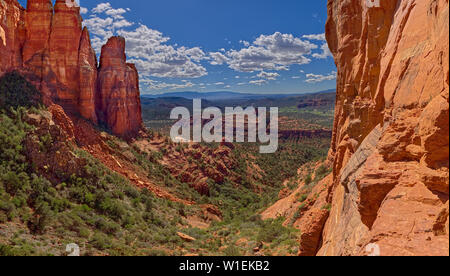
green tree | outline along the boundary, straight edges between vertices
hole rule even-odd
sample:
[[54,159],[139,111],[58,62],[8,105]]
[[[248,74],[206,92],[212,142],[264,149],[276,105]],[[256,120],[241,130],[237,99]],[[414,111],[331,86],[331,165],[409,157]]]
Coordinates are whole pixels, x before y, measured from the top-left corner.
[[24,107],[36,107],[42,104],[42,94],[31,84],[22,76],[16,71],[12,71],[14,72],[7,73],[0,78],[0,109],[4,109],[8,110],[12,107],[13,108]]

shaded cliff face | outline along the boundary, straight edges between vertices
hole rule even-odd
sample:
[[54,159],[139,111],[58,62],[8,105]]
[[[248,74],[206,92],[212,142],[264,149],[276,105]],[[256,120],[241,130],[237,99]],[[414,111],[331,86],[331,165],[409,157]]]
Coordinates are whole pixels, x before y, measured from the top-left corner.
[[[117,64],[105,64],[102,68],[103,81],[97,81],[99,77],[96,55],[91,45],[88,29],[82,29],[82,20],[79,7],[68,7],[64,0],[56,0],[54,7],[51,0],[28,0],[26,10],[21,7],[16,0],[0,0],[0,54],[0,74],[13,70],[18,70],[44,94],[44,101],[47,105],[56,104],[61,105],[66,113],[80,116],[98,124],[98,118],[117,135],[125,137],[131,137],[137,134],[142,124],[139,95],[138,74],[134,66],[126,63],[124,48],[119,49],[122,53]],[[106,56],[106,60],[111,57],[106,54],[101,54]]]
[[328,0],[327,39],[338,68],[336,115],[330,159],[334,160],[334,186],[329,197],[332,208],[322,234],[322,243],[318,255],[363,255],[370,254],[365,249],[368,244],[375,243],[379,246],[382,255],[449,255],[448,205],[449,189],[449,49],[449,0],[406,0],[380,1],[381,7],[367,7],[364,1],[356,0],[341,1]]
[[98,78],[98,85],[99,89],[98,100],[98,115],[100,120],[108,125],[114,133],[119,135],[134,136],[140,129],[142,120],[141,113],[141,107],[139,93],[139,87],[138,74],[134,65],[126,63],[125,48],[125,39],[121,37],[111,37],[108,41],[102,48]]

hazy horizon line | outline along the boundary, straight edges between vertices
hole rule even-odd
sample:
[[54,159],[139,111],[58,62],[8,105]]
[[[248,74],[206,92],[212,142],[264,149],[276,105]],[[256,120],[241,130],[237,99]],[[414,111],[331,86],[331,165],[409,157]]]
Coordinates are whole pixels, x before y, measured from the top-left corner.
[[315,91],[293,92],[259,92],[261,93],[255,92],[250,92],[234,91],[228,90],[206,91],[194,91],[196,90],[189,91],[191,90],[181,91],[166,92],[158,93],[141,93],[141,96],[147,95],[154,96],[158,96],[167,94],[186,93],[196,93],[200,94],[219,93],[230,93],[241,94],[262,95],[275,95],[277,94],[282,95],[286,95],[293,94],[291,95],[302,94],[307,94],[325,92],[331,92],[337,88],[329,88],[331,89],[319,90]]

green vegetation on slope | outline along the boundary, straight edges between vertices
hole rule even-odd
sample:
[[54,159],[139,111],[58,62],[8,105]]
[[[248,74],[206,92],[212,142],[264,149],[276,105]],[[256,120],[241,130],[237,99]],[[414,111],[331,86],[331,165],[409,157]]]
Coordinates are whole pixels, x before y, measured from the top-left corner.
[[[1,235],[0,244],[5,243],[0,249],[0,255],[62,254],[64,248],[53,247],[49,242],[50,240],[61,241],[65,244],[74,242],[80,245],[86,254],[109,254],[114,255],[145,254],[168,254],[163,251],[152,251],[152,248],[177,249],[183,242],[176,236],[177,216],[177,205],[157,198],[148,192],[136,190],[122,177],[110,171],[85,152],[74,148],[73,154],[86,161],[86,165],[82,171],[54,185],[44,178],[36,174],[32,165],[27,162],[26,149],[23,145],[24,139],[32,127],[23,122],[22,118],[27,111],[21,108],[15,111],[16,116],[0,115],[0,224],[6,224],[10,222],[18,222],[27,227],[7,237]],[[45,243],[39,245],[31,239],[31,235],[41,235]]]
[[19,73],[14,71],[14,72],[4,74],[0,80],[0,110],[4,109],[9,111],[10,108],[26,107],[27,108],[32,107],[36,107],[42,104],[42,97],[40,92],[32,85],[23,78]]
[[[211,197],[201,196],[186,183],[174,178],[166,167],[159,162],[166,152],[141,153],[131,147],[131,152],[136,158],[136,163],[147,172],[149,177],[155,183],[181,198],[193,200],[198,204],[213,204],[223,212],[223,222],[212,222],[208,229],[199,229],[189,224],[191,217],[199,214],[199,206],[188,206],[157,198],[146,190],[138,190],[126,179],[110,170],[89,154],[70,142],[65,142],[76,163],[83,164],[76,173],[69,175],[59,173],[51,179],[46,178],[52,170],[44,167],[49,172],[44,172],[31,162],[28,140],[38,141],[40,152],[46,154],[57,139],[49,130],[38,136],[35,127],[28,124],[25,118],[32,114],[39,116],[44,113],[38,92],[18,74],[12,73],[0,79],[0,191],[0,255],[65,255],[66,244],[77,243],[83,255],[180,255],[188,253],[203,255],[253,255],[257,253],[272,255],[297,254],[298,230],[281,225],[285,219],[262,221],[258,214],[276,201],[284,180],[295,175],[298,167],[307,162],[324,158],[329,143],[328,139],[304,139],[300,143],[287,141],[281,144],[278,153],[271,155],[259,155],[257,145],[239,144],[232,153],[239,163],[234,172],[241,177],[239,183],[227,179],[221,184],[209,181]],[[186,243],[176,233],[182,232],[196,238],[192,243]],[[121,148],[111,142],[111,147]],[[125,143],[117,138],[117,143]],[[255,179],[254,174],[262,174]]]
[[[85,255],[178,255],[186,251],[193,251],[205,255],[251,255],[254,248],[259,246],[267,254],[293,254],[296,249],[297,234],[295,230],[283,227],[279,221],[262,221],[257,214],[274,202],[281,185],[273,180],[268,181],[273,188],[264,183],[254,183],[248,178],[248,187],[227,181],[222,184],[211,183],[211,197],[202,197],[186,185],[172,178],[164,178],[165,170],[148,157],[140,161],[142,166],[147,166],[149,173],[164,182],[166,186],[185,187],[185,195],[189,194],[199,203],[207,203],[217,205],[224,213],[224,221],[213,223],[211,227],[203,230],[186,226],[186,216],[194,212],[193,207],[187,207],[180,204],[156,198],[145,190],[140,191],[132,187],[126,179],[110,171],[93,158],[88,153],[73,147],[73,154],[86,162],[83,170],[54,184],[38,174],[27,160],[24,138],[32,132],[33,127],[24,122],[23,118],[28,113],[40,113],[37,109],[29,110],[19,108],[11,115],[1,114],[0,121],[0,224],[7,225],[4,236],[0,236],[0,255],[59,255],[64,253],[66,243],[78,243]],[[179,230],[198,239],[194,243],[186,244],[176,234]],[[262,166],[272,167],[275,160],[261,161]],[[265,188],[266,192],[262,194],[255,191],[254,187],[259,185]],[[305,162],[311,158],[310,151],[306,150],[303,156]],[[245,175],[244,163],[240,174]],[[240,246],[238,240],[245,240]],[[38,236],[39,240],[33,239],[34,235]],[[13,227],[18,224],[24,227]],[[157,160],[158,156],[152,156]]]

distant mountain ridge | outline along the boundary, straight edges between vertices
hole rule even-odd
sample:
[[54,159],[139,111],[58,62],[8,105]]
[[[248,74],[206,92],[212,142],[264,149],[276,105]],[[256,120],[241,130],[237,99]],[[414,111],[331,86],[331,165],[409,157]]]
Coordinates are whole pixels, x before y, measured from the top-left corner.
[[167,93],[155,95],[141,95],[142,98],[151,98],[155,99],[160,98],[178,98],[193,99],[200,98],[204,100],[229,100],[238,99],[242,100],[251,99],[277,98],[284,98],[303,95],[312,94],[328,93],[335,92],[335,89],[332,89],[323,91],[307,93],[289,94],[264,94],[242,93],[225,91],[213,92],[191,92],[193,91],[177,92]]

